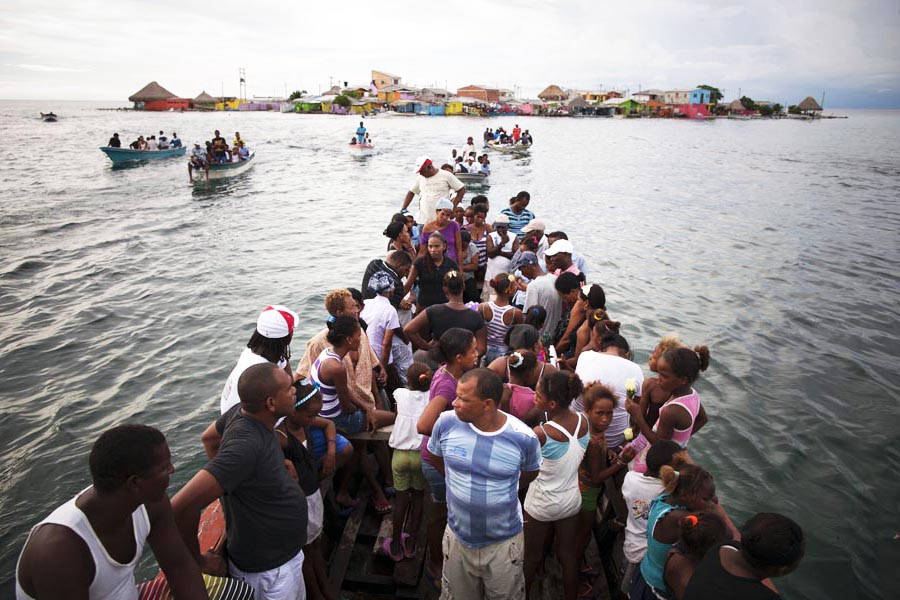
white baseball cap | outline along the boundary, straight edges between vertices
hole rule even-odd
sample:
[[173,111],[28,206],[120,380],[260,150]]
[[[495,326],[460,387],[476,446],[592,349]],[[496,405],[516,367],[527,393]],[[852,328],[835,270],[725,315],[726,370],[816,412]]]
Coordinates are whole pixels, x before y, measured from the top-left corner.
[[258,318],[256,329],[263,336],[270,339],[278,339],[283,338],[292,333],[299,320],[298,315],[283,305],[272,305],[266,307],[260,314]]
[[559,239],[554,242],[545,252],[545,256],[553,256],[559,253],[566,253],[571,254],[574,252],[574,248],[569,240]]

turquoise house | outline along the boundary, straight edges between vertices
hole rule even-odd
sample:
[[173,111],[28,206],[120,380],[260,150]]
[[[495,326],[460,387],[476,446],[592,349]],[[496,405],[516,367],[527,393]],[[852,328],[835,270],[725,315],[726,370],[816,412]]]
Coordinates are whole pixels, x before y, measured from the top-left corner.
[[702,88],[696,88],[691,90],[689,104],[709,104],[712,102],[711,97],[711,90],[706,89]]

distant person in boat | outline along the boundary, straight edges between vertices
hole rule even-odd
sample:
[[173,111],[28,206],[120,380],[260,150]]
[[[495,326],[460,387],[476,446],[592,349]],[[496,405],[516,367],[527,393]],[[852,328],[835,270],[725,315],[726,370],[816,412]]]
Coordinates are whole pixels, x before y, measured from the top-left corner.
[[491,175],[491,170],[490,161],[488,155],[484,154],[479,161],[480,165],[480,173],[486,175]]
[[232,146],[240,146],[245,143],[245,141],[241,136],[240,132],[235,131],[237,132],[234,133],[234,138],[232,144]]
[[465,166],[469,174],[477,174],[480,170],[480,166],[477,164],[476,159],[472,154],[465,160]]
[[200,142],[195,142],[194,147],[191,153],[188,164],[189,180],[193,183],[193,172],[195,169],[205,171],[207,182],[209,178],[209,170],[208,151],[201,147]]
[[370,137],[369,133],[366,133],[365,140],[365,144],[368,145],[372,145],[371,137]]
[[240,160],[246,160],[249,158],[250,154],[249,150],[246,147],[243,141],[241,141],[238,148],[238,155]]
[[521,143],[524,145],[529,145],[533,144],[533,140],[532,136],[529,131],[529,130],[526,129],[522,135]]
[[461,153],[464,158],[468,158],[469,154],[476,151],[473,137],[469,136],[467,139],[466,145],[463,148]]
[[454,148],[453,150],[452,148],[450,162],[455,165],[457,163],[457,159],[459,156],[457,150]]
[[155,151],[159,150],[158,143],[155,136],[152,134],[147,142],[147,150],[151,151]]
[[435,423],[427,446],[435,469],[446,476],[448,524],[444,537],[445,558],[442,575],[442,596],[477,600],[489,598],[524,598],[524,541],[522,513],[517,492],[537,477],[541,463],[540,443],[533,430],[516,418],[499,410],[504,387],[501,378],[487,369],[473,369],[459,377],[452,411],[443,412]]
[[357,138],[354,136],[355,137],[351,138],[350,145],[357,145]]
[[118,133],[114,133],[108,142],[108,147],[117,148],[121,148],[121,142]]
[[140,137],[129,144],[129,148],[135,150],[140,150],[141,148],[141,137]]
[[436,168],[427,156],[420,156],[416,161],[414,168],[417,178],[413,185],[407,193],[403,201],[402,209],[406,209],[411,203],[415,196],[419,194],[419,207],[414,219],[419,223],[426,223],[435,219],[436,213],[436,204],[441,198],[446,198],[455,192],[452,202],[453,206],[459,205],[466,191],[465,185],[451,173]]
[[[204,445],[210,460],[173,498],[172,506],[181,535],[204,572],[221,573],[226,569],[234,577],[243,580],[252,587],[257,600],[306,597],[302,570],[308,525],[308,503],[299,483],[290,477],[275,431],[276,422],[292,415],[295,409],[296,391],[291,377],[275,364],[267,362],[249,367],[240,377],[237,385],[240,402],[219,418],[204,433]],[[197,532],[202,510],[218,498],[225,509],[227,559],[209,554],[200,555]]]
[[143,425],[120,425],[102,433],[92,447],[89,458],[92,485],[58,508],[31,530],[21,553],[15,575],[16,600],[55,598],[80,598],[84,599],[137,598],[134,574],[146,542],[150,544],[156,559],[166,576],[173,593],[180,598],[207,599],[207,595],[199,569],[179,536],[166,491],[174,469],[166,439],[160,431]]
[[269,362],[277,365],[293,377],[290,365],[290,344],[294,329],[299,323],[298,315],[283,305],[267,306],[259,315],[255,329],[232,371],[227,379],[220,397],[220,413],[223,414],[241,401],[238,395],[238,382],[241,375],[246,369],[254,364]]
[[522,134],[522,130],[520,128],[518,124],[515,124],[512,134],[513,142],[516,143],[520,140]]
[[356,131],[356,136],[358,140],[358,143],[363,144],[365,141],[366,133],[366,129],[363,122],[361,121]]
[[492,130],[490,128],[486,128],[484,133],[483,136],[483,141],[485,146],[487,146],[488,142],[492,141],[494,138]]
[[229,162],[228,151],[228,146],[226,140],[221,136],[219,131],[215,130],[215,135],[211,142],[216,163],[225,163]]
[[158,149],[163,150],[168,149],[170,145],[167,137],[165,136],[163,131],[161,130],[157,139],[158,143]]
[[178,138],[177,133],[173,132],[171,142],[171,147],[174,148],[180,148],[182,147],[182,143],[180,138]]

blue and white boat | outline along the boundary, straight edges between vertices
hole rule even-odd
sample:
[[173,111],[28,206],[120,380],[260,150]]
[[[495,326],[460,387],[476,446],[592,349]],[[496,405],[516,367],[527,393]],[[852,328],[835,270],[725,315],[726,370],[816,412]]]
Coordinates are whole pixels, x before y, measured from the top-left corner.
[[[208,179],[212,180],[235,176],[245,172],[254,165],[255,152],[250,152],[248,158],[239,162],[217,163],[210,163],[209,168]],[[207,180],[206,174],[203,169],[194,168],[192,173],[193,183],[206,182]]]
[[128,148],[100,147],[100,150],[104,152],[110,159],[114,165],[180,156],[184,155],[186,151],[186,147],[174,148],[170,148],[163,150],[136,150]]

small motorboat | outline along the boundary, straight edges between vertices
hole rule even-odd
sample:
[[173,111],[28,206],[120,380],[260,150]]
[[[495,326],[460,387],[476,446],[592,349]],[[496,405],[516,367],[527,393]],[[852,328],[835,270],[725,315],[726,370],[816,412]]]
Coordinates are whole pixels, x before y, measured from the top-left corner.
[[99,147],[110,159],[114,165],[118,165],[149,160],[168,158],[172,157],[183,156],[186,151],[186,147],[174,148],[170,148],[163,150],[136,150],[129,148]]
[[[211,180],[221,179],[238,175],[243,173],[250,169],[254,163],[255,152],[251,152],[246,159],[238,162],[218,163],[210,163],[209,168],[208,179]],[[206,182],[207,178],[204,170],[195,168],[193,171],[193,183]]]
[[468,187],[488,187],[490,186],[488,174],[476,173],[454,173],[455,176]]
[[519,143],[515,144],[503,144],[497,141],[489,141],[486,148],[506,153],[528,153],[532,145],[528,144],[528,145]]
[[358,157],[366,157],[374,155],[374,145],[368,144],[358,144],[348,144],[348,148],[351,155]]
[[55,122],[59,119],[58,118],[53,112],[48,112],[50,113],[40,113],[41,117],[44,122]]

